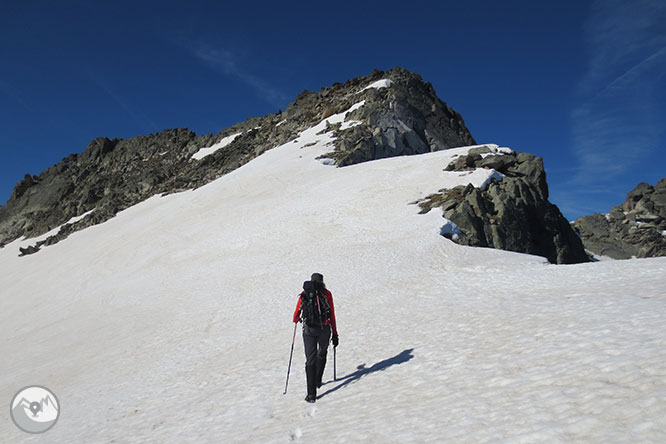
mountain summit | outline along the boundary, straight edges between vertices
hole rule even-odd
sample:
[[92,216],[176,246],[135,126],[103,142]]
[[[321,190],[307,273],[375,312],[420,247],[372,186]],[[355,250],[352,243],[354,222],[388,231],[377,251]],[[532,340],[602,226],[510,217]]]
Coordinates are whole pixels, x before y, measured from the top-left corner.
[[[213,135],[198,136],[188,129],[169,129],[160,133],[126,139],[97,138],[80,154],[73,154],[37,176],[28,175],[16,185],[7,204],[0,208],[0,246],[21,238],[43,237],[22,250],[20,254],[29,254],[63,239],[73,232],[108,220],[121,211],[155,195],[172,193],[200,187],[242,166],[268,150],[299,139],[306,131],[323,123],[320,132],[331,135],[330,149],[318,157],[325,164],[342,167],[390,157],[420,154],[476,144],[461,115],[437,97],[432,85],[416,74],[396,67],[388,72],[375,70],[369,75],[334,84],[317,92],[304,91],[283,111],[263,117],[251,118]],[[556,207],[547,201],[548,194],[542,160],[531,155],[518,155],[510,150],[498,151],[488,145],[462,155],[446,170],[466,174],[478,168],[494,171],[493,185],[472,195],[474,187],[451,192],[436,198],[425,196],[427,210],[444,203],[442,209],[461,234],[449,238],[466,245],[493,247],[543,256],[556,263],[587,262],[582,245]],[[333,121],[332,116],[343,116],[343,120]]]
[[458,113],[438,99],[431,85],[422,81],[420,76],[397,67],[388,72],[375,71],[368,76],[355,78],[343,84],[337,83],[318,92],[303,91],[283,112],[247,120],[224,130],[215,136],[209,134],[200,136],[187,129],[169,129],[160,133],[126,139],[110,139],[103,137],[92,140],[82,154],[73,154],[36,176],[27,175],[15,187],[8,202],[0,210],[0,246],[22,236],[29,238],[41,235],[64,224],[72,218],[96,210],[65,230],[45,243],[52,244],[72,231],[107,220],[118,212],[155,194],[176,192],[201,186],[241,166],[267,150],[296,138],[298,134],[334,114],[348,109],[362,99],[366,105],[349,116],[364,122],[360,126],[339,133],[331,157],[341,166],[385,157],[412,154],[474,144],[474,140]]

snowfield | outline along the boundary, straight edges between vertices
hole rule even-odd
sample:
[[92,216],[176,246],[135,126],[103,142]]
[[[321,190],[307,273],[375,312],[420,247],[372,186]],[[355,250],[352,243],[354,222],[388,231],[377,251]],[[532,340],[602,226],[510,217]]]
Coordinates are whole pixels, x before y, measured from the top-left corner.
[[[602,262],[571,266],[549,265],[544,258],[502,251],[459,246],[439,235],[446,222],[438,209],[422,215],[413,202],[446,187],[469,183],[480,187],[494,172],[480,169],[469,175],[443,171],[455,154],[466,153],[467,148],[376,161],[338,169],[315,158],[331,149],[332,137],[324,122],[290,142],[267,152],[241,168],[197,190],[149,199],[34,255],[17,258],[20,240],[0,250],[0,353],[0,399],[7,407],[16,392],[27,385],[44,385],[56,393],[62,407],[59,422],[43,435],[28,435],[14,426],[7,410],[0,424],[1,442],[98,443],[357,442],[666,443],[666,258]],[[302,283],[313,272],[321,272],[334,295],[340,339],[337,355],[337,381],[333,381],[333,347],[318,400],[314,405],[305,403],[304,347],[298,333],[287,395],[283,395],[293,328],[291,318]],[[327,119],[332,123],[344,120],[345,113]]]

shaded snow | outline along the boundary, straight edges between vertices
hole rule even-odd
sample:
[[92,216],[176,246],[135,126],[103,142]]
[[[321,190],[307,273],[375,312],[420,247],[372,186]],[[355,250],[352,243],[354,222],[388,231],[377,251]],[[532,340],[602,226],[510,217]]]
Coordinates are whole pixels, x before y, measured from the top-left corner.
[[599,261],[613,261],[618,260],[611,257],[602,255],[593,254],[589,252],[587,252],[589,256],[590,254],[594,260]]
[[503,174],[493,169],[487,169],[488,173],[487,172],[488,176],[477,188],[481,188],[479,189],[484,190],[488,187],[488,185],[494,181],[500,181],[504,178]]
[[448,219],[444,218],[445,223],[441,226],[440,231],[441,236],[449,237],[455,241],[459,239],[462,233],[458,225]]
[[[480,170],[467,175],[443,171],[455,154],[465,153],[468,147],[337,168],[327,167],[314,159],[331,150],[332,136],[323,122],[284,145],[268,151],[242,167],[197,190],[147,200],[34,255],[17,258],[16,242],[0,250],[0,332],[3,336],[0,365],[0,398],[9,401],[21,387],[37,383],[54,390],[64,408],[60,422],[43,436],[50,442],[285,442],[298,439],[307,442],[666,442],[666,297],[666,258],[603,262],[570,266],[549,265],[544,258],[490,249],[462,247],[439,235],[444,220],[439,209],[421,215],[413,202],[438,189],[484,180]],[[293,327],[291,318],[302,282],[314,271],[323,273],[335,299],[340,338],[337,354],[337,381],[332,381],[332,350],[317,404],[306,404],[302,339],[297,337],[287,396],[283,393]],[[41,438],[28,436],[7,421],[1,421],[0,434],[6,442],[31,442]],[[344,122],[344,113],[328,118],[329,123]]]

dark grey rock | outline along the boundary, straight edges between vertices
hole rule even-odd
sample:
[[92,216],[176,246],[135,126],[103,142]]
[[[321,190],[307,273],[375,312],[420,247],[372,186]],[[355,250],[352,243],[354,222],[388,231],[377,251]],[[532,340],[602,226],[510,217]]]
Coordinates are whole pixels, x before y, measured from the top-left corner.
[[17,199],[24,195],[28,189],[37,183],[30,174],[26,174],[23,180],[20,181],[15,187],[11,195],[11,199]]
[[[350,114],[348,118],[363,122],[351,130],[336,132],[337,141],[335,150],[325,156],[335,159],[337,164],[341,166],[387,157],[416,154],[476,144],[461,116],[439,99],[431,85],[423,81],[418,74],[413,74],[399,67],[387,73],[378,71],[358,84],[358,93],[354,101],[366,100],[364,106]],[[387,78],[393,83],[387,88],[362,90],[372,81]],[[345,106],[352,106],[351,100]]]
[[19,247],[20,255],[20,256],[24,256],[28,255],[33,254],[39,251],[39,247],[34,246],[30,246],[26,248]]
[[457,157],[452,161],[449,164],[445,169],[445,171],[462,171],[468,169],[473,169],[475,161],[482,159],[480,155],[463,155]]
[[468,151],[468,155],[473,155],[477,154],[481,155],[482,154],[491,153],[491,149],[487,146],[481,146],[472,148]]
[[646,183],[641,183],[628,193],[626,199],[621,205],[613,207],[607,215],[595,214],[578,218],[571,224],[582,239],[586,249],[597,255],[620,259],[665,256],[666,252],[666,191],[666,178],[662,178],[654,187]]
[[[418,203],[424,213],[437,206],[442,209],[444,217],[457,225],[461,233],[456,236],[447,236],[458,243],[471,246],[488,247],[543,256],[553,263],[564,264],[586,262],[590,260],[584,249],[582,243],[556,206],[547,201],[548,192],[542,160],[539,156],[505,154],[491,155],[475,162],[475,166],[496,169],[504,174],[502,181],[492,183],[484,190],[474,188],[471,184],[433,194]],[[473,155],[458,157],[445,170],[464,170],[468,168],[466,160]]]
[[507,168],[514,165],[517,161],[516,157],[512,155],[489,155],[482,159],[481,159],[479,155],[479,160],[475,162],[475,167],[494,169],[498,171],[506,171]]

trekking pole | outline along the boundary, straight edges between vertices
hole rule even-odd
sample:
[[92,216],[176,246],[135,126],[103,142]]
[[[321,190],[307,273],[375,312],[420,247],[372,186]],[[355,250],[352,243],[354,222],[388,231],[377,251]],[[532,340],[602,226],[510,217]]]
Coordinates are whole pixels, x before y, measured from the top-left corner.
[[336,375],[336,351],[337,347],[334,347],[334,381],[336,381],[337,380]]
[[293,336],[292,341],[290,356],[289,361],[288,370],[286,379],[285,390],[283,394],[283,395],[287,393],[287,389],[289,376],[292,359],[294,346],[296,330],[298,324],[296,323],[295,323]]

